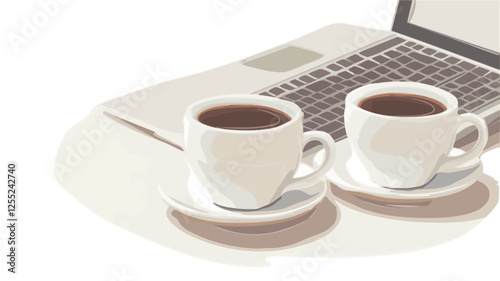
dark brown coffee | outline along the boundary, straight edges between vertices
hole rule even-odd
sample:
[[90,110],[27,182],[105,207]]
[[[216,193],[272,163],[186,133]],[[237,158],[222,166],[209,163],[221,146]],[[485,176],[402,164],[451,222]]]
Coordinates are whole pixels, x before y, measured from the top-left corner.
[[368,111],[382,115],[395,116],[426,116],[440,113],[446,110],[446,106],[434,99],[418,95],[399,93],[387,93],[376,95],[363,99],[358,106]]
[[198,120],[202,123],[209,126],[219,128],[235,130],[255,130],[272,128],[277,127],[287,122],[291,119],[287,114],[275,109],[267,107],[254,105],[231,105],[227,106],[221,106],[208,109],[198,115]]

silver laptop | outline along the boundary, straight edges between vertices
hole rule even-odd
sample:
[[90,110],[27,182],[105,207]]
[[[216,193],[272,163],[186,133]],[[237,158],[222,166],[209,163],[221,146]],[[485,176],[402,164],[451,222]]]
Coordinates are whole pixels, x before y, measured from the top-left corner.
[[182,149],[182,114],[189,104],[199,99],[218,95],[239,93],[263,95],[291,101],[300,106],[304,112],[304,130],[324,130],[338,142],[346,137],[343,114],[345,97],[353,90],[366,84],[390,81],[412,81],[432,85],[448,91],[457,97],[459,104],[459,113],[470,112],[478,114],[491,124],[499,119],[500,99],[500,1],[449,1],[401,0],[397,6],[392,31],[383,31],[342,24],[334,24],[272,49],[250,57],[206,72],[166,82],[144,90],[145,97],[132,103],[125,101],[133,99],[133,93],[104,103],[100,108],[108,116],[132,128],[170,144],[175,148]]

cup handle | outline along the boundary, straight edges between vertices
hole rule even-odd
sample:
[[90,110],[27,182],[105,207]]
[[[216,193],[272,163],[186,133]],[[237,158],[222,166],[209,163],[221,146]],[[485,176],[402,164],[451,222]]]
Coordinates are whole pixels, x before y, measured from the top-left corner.
[[478,116],[470,113],[466,113],[459,116],[459,125],[465,123],[469,123],[476,127],[478,131],[478,138],[474,146],[468,151],[460,155],[456,156],[448,156],[443,165],[439,169],[440,171],[451,172],[458,171],[464,168],[459,166],[480,156],[484,149],[488,140],[488,128],[486,123],[483,119]]
[[303,144],[303,149],[310,141],[319,141],[322,145],[325,150],[325,157],[321,165],[314,171],[306,175],[299,177],[294,177],[291,181],[287,186],[286,190],[298,189],[297,186],[311,185],[319,181],[329,170],[333,165],[335,150],[335,143],[332,137],[328,134],[324,132],[320,131],[310,131],[304,133]]

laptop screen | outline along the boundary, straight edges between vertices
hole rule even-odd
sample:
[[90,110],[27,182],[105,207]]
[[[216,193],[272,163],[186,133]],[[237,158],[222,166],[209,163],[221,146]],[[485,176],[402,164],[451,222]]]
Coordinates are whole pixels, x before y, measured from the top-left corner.
[[500,70],[500,0],[399,0],[392,30],[457,54],[485,64]]
[[428,29],[483,48],[497,52],[500,52],[500,0],[478,1],[471,0],[467,1],[439,0],[441,1],[415,0],[412,6],[409,17],[409,23]]

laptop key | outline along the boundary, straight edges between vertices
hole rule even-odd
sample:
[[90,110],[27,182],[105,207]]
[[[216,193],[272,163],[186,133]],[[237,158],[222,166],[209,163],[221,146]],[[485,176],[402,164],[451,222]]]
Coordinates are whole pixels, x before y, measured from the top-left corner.
[[362,84],[365,84],[369,82],[369,80],[364,77],[360,76],[356,76],[358,77],[355,77],[352,79]]
[[302,76],[298,79],[306,83],[310,83],[314,81],[314,79],[309,76],[305,75]]
[[360,54],[366,57],[370,57],[374,55],[404,42],[405,40],[399,37],[396,37],[392,39],[384,42],[375,46],[360,52]]
[[451,64],[455,64],[461,60],[458,59],[453,57],[449,57],[445,59],[446,62]]
[[402,78],[402,76],[397,75],[397,74],[393,72],[387,75],[387,76],[392,79],[394,80],[398,80]]
[[412,62],[408,64],[407,63],[407,67],[413,69],[413,70],[417,70],[425,66],[424,64],[414,61],[415,62]]
[[445,79],[446,78],[438,74],[435,74],[430,77],[434,79],[434,80],[441,81]]
[[346,96],[346,94],[344,93],[339,93],[335,95],[335,97],[342,101],[345,100]]
[[341,77],[345,79],[348,79],[354,76],[350,73],[346,71],[343,72],[339,73],[338,75]]
[[483,87],[479,89],[473,92],[472,91],[472,95],[477,96],[475,97],[480,97],[488,93],[489,91],[490,93],[490,89],[486,88],[487,87]]
[[306,108],[305,111],[310,113],[313,114],[317,114],[321,112],[322,111],[314,106],[310,106]]
[[444,76],[449,77],[450,77],[456,74],[457,72],[454,71],[450,69],[445,69],[439,72],[439,73]]
[[319,124],[324,124],[327,120],[324,119],[320,117],[316,116],[317,117],[313,117],[311,120],[316,123]]
[[468,86],[472,88],[476,88],[476,89],[481,87],[483,84],[477,81],[474,81],[468,84]]
[[337,141],[346,136],[346,133],[344,128],[342,128],[330,134],[331,135],[333,139]]
[[322,99],[326,97],[324,94],[317,92],[315,93],[310,97],[312,97],[318,100]]
[[326,67],[334,71],[337,71],[342,69],[343,68],[339,66],[333,63],[329,65]]
[[344,110],[338,107],[336,107],[331,110],[331,111],[336,114],[340,116],[342,116],[344,114]]
[[352,62],[345,59],[341,60],[336,62],[336,63],[341,65],[345,67],[349,66],[353,64]]
[[384,63],[389,60],[389,59],[383,56],[380,55],[373,58],[373,60],[377,61],[379,63]]
[[491,82],[491,80],[486,77],[479,77],[481,78],[477,79],[477,83],[478,82],[485,85]]
[[406,64],[410,62],[411,61],[413,60],[410,57],[406,56],[400,56],[402,57],[398,57],[396,60],[399,62],[403,64]]
[[473,64],[463,61],[457,64],[459,65],[459,66],[466,70],[470,70],[474,68],[475,66]]
[[494,73],[495,72],[491,72],[487,75],[486,76],[487,78],[491,80],[496,80],[500,78],[500,74]]
[[309,105],[301,101],[294,101],[294,103],[298,105],[301,109],[307,107],[305,106]]
[[430,64],[435,62],[437,60],[433,58],[432,57],[420,54],[421,53],[411,52],[413,53],[409,53],[408,56],[412,57],[412,58],[421,62],[425,64]]
[[285,92],[283,89],[276,87],[268,91],[271,93],[275,95],[278,95]]
[[419,82],[426,84],[431,85],[436,85],[437,83],[436,81],[429,78],[425,79]]
[[497,98],[500,97],[500,93],[496,91],[492,91],[492,92],[485,95],[480,98],[486,101],[492,100]]
[[413,45],[413,49],[418,50],[423,49],[421,48],[425,48],[421,45],[417,44],[414,46]]
[[310,97],[305,97],[300,100],[305,103],[310,105],[311,104],[315,102],[317,100]]
[[440,68],[447,68],[449,65],[446,63],[442,61],[439,61],[434,64],[434,65]]
[[354,54],[356,55],[353,55],[347,58],[347,60],[352,61],[350,62],[356,63],[364,59],[358,55]]
[[330,96],[323,100],[324,102],[330,104],[328,105],[333,105],[338,103],[342,101],[341,100],[334,97],[332,97]]
[[446,57],[447,57],[447,55],[443,53],[439,52],[433,55],[436,57],[442,59]]
[[362,75],[365,77],[371,80],[374,80],[379,77],[379,74],[376,73],[372,71],[368,72]]
[[313,130],[318,127],[318,124],[314,123],[316,122],[309,121],[304,123],[304,127],[310,130]]
[[401,55],[401,53],[391,50],[389,51],[384,53],[384,55],[385,55],[391,58],[395,58]]
[[384,65],[392,69],[396,69],[400,67],[402,65],[394,61],[392,61],[387,63]]
[[285,84],[280,85],[281,88],[288,90],[292,90],[295,88],[290,85],[285,83]]
[[340,83],[348,87],[355,85],[357,84],[351,80],[346,80]]
[[477,98],[471,95],[464,95],[463,99],[468,100],[466,101],[471,101],[477,99]]
[[318,108],[323,110],[329,108],[330,106],[330,105],[324,102],[320,101],[319,101],[315,103],[314,102],[314,106]]
[[405,76],[408,76],[412,74],[412,70],[411,72],[409,69],[402,67],[403,68],[399,68],[397,71]]
[[295,79],[293,80],[292,80],[289,82],[298,87],[304,85],[304,83]]
[[359,67],[356,66],[352,67],[348,70],[355,74],[359,74],[365,71],[365,70]]
[[483,104],[484,104],[484,101],[482,100],[477,100],[475,101],[474,101],[464,106],[465,109],[468,110],[472,110],[478,107]]
[[333,120],[337,118],[339,116],[331,112],[326,111],[326,112],[321,113],[320,116],[327,120]]
[[340,84],[336,84],[331,87],[337,90],[341,90],[346,87]]
[[379,67],[375,69],[373,69],[379,73],[384,74],[385,74],[389,72],[390,72],[390,70],[382,66]]
[[434,66],[430,65],[426,67],[421,70],[422,73],[430,75],[431,74],[439,70],[440,69]]
[[477,76],[471,73],[467,73],[465,74],[459,78],[454,81],[460,84],[466,84],[470,82],[471,81],[475,80],[477,77]]
[[336,76],[330,76],[325,79],[327,79],[332,82],[334,83],[338,83],[342,81],[342,79],[340,77]]
[[406,47],[401,45],[402,46],[398,46],[396,49],[402,52],[408,52],[412,50]]
[[327,95],[329,95],[333,93],[334,91],[335,93],[335,89],[334,89],[330,87],[323,89],[321,92]]
[[390,82],[390,79],[386,77],[382,77],[378,79],[372,82],[376,83],[389,82]]
[[489,72],[488,71],[488,70],[485,69],[480,67],[475,68],[477,69],[472,70],[473,73],[478,75],[481,76]]
[[298,90],[297,89],[297,93],[304,97],[305,96],[310,96],[308,95],[312,94],[312,92],[307,90],[308,89],[303,89],[305,88]]
[[424,48],[426,49],[422,50],[422,52],[428,55],[431,55],[435,53],[436,51],[430,48]]
[[469,87],[465,86],[463,86],[458,89],[458,90],[464,93],[469,93],[473,91],[473,89]]
[[306,88],[316,92],[318,92],[330,86],[332,84],[325,80],[321,80],[307,86]]
[[330,122],[325,125],[318,128],[318,130],[324,131],[328,133],[333,132],[334,132],[343,126],[343,124],[339,122],[335,121],[331,122]]
[[321,78],[329,74],[329,72],[323,69],[319,69],[317,70],[316,70],[310,73],[310,75],[316,78]]
[[358,65],[366,69],[369,69],[377,66],[379,64],[377,64],[370,60],[367,60],[363,62]]

